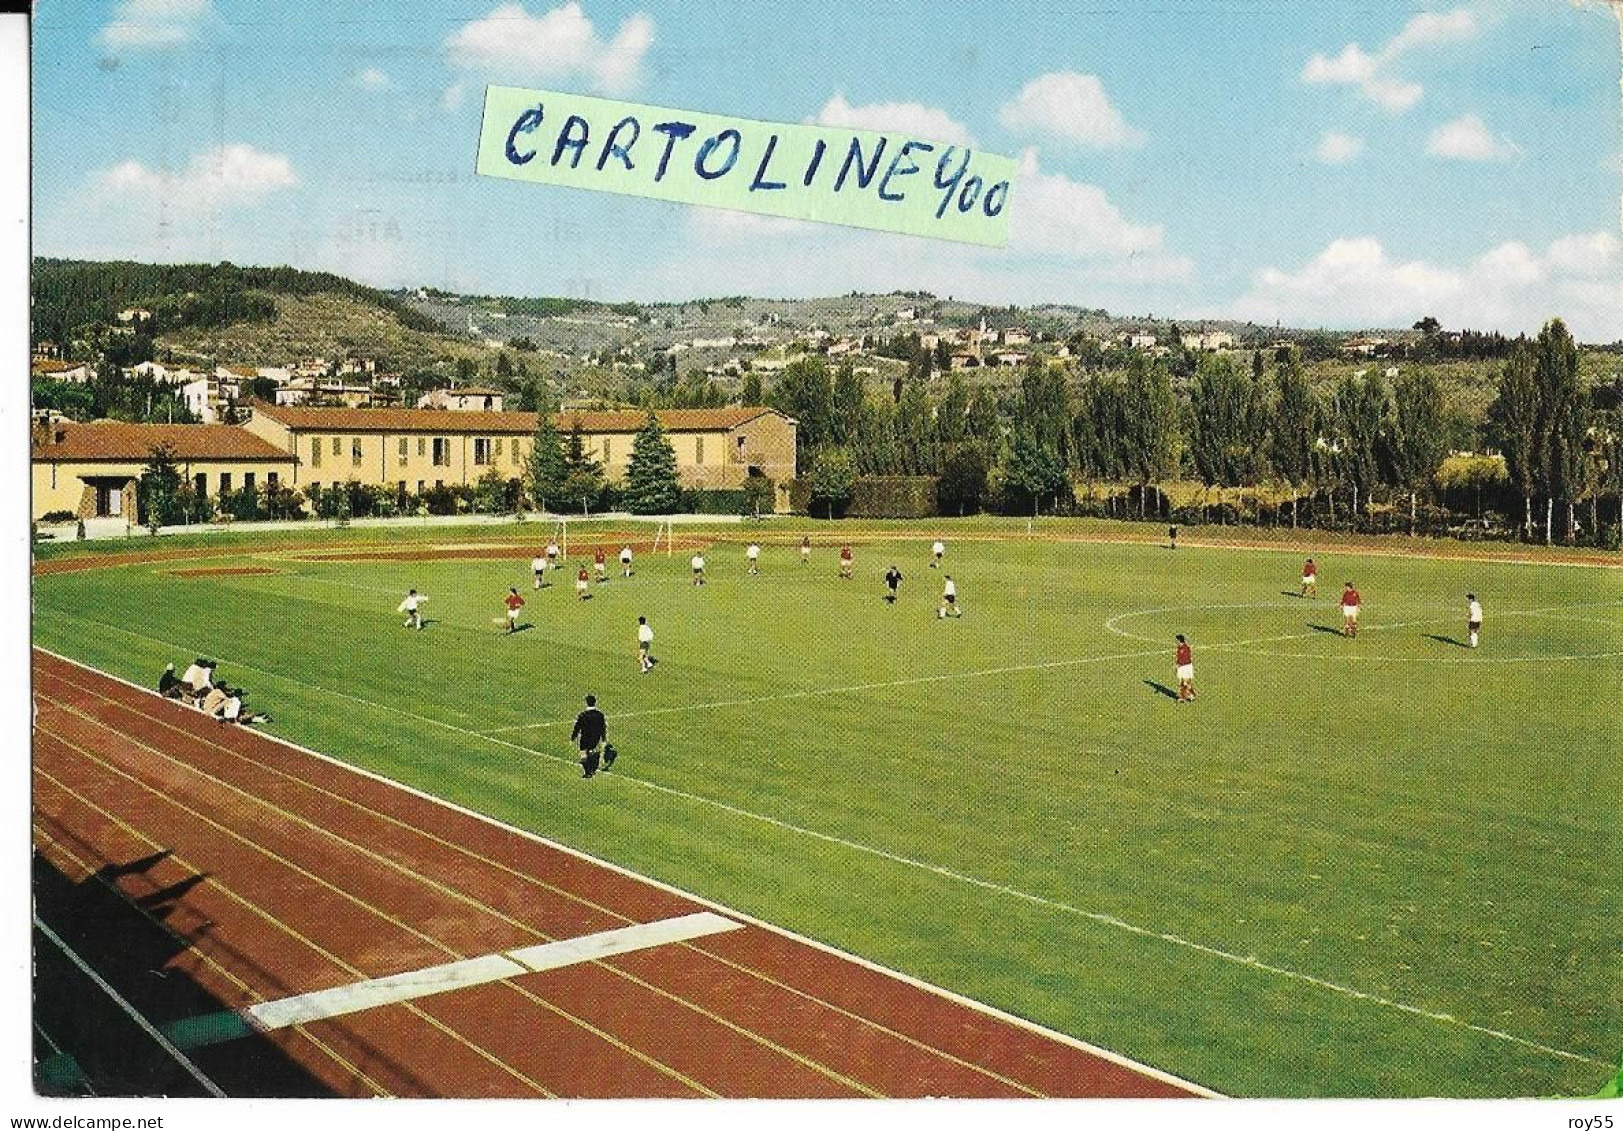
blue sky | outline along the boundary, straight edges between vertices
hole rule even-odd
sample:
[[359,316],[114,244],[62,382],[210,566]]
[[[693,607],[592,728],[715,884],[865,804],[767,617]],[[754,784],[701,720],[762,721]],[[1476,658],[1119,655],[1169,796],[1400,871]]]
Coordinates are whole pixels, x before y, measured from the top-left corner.
[[[1098,7],[1061,3],[749,4],[527,0],[520,3],[252,4],[236,0],[40,0],[34,24],[34,235],[37,254],[178,261],[226,259],[337,270],[379,285],[426,284],[469,290],[655,300],[734,293],[797,295],[917,288],[990,303],[1052,300],[1133,313],[1335,326],[1406,325],[1429,313],[1449,325],[1531,331],[1558,313],[1591,341],[1623,338],[1618,22],[1605,5],[1551,0],[1406,4],[1226,0]],[[746,117],[908,130],[1018,158],[1007,249],[989,249],[476,177],[472,172],[483,87],[488,81],[596,94]]]

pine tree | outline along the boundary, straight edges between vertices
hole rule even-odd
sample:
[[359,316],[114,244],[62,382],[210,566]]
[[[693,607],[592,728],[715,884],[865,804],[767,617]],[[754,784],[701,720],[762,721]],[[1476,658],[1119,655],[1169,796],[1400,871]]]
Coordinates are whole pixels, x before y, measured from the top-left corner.
[[536,509],[546,511],[549,500],[556,502],[561,499],[568,470],[562,440],[551,413],[544,408],[538,414],[537,430],[533,439],[526,467],[526,485]]
[[670,514],[678,510],[680,503],[677,462],[674,449],[654,413],[650,412],[644,426],[634,437],[625,481],[624,502],[627,509],[636,514]]
[[605,485],[605,476],[602,466],[586,451],[583,424],[577,417],[573,424],[565,445],[564,457],[565,473],[561,493],[562,498],[573,506],[578,504],[584,513],[589,513],[591,505],[602,495]]

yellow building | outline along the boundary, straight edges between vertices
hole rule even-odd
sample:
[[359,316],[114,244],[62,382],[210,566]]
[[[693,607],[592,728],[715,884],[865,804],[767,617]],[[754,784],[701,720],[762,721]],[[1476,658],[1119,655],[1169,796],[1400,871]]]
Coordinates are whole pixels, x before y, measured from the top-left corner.
[[135,484],[157,447],[167,447],[183,477],[198,491],[212,496],[247,486],[289,485],[296,465],[290,453],[238,427],[218,425],[133,424],[109,421],[80,423],[59,420],[37,423],[32,435],[32,517],[66,511],[80,518],[119,517],[136,518]]
[[[492,472],[503,479],[522,480],[537,422],[536,413],[522,412],[320,408],[267,405],[257,401],[245,429],[296,460],[290,485],[303,489],[354,481],[418,495],[435,486],[471,485]],[[777,510],[788,510],[788,484],[796,474],[796,421],[764,406],[744,408],[658,410],[656,414],[676,452],[680,484],[689,488],[737,488],[753,475],[768,476],[777,483]],[[597,459],[612,482],[624,478],[634,437],[647,420],[643,410],[569,412],[555,416],[555,425],[566,437],[578,425],[587,451]]]

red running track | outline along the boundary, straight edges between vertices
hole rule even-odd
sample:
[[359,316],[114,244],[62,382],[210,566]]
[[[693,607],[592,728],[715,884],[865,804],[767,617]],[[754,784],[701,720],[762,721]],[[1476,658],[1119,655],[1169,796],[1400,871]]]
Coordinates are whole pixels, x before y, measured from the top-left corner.
[[1208,1094],[1198,1087],[938,990],[257,732],[228,726],[111,677],[35,649],[34,840],[39,852],[71,878],[168,851],[148,873],[113,879],[133,901],[154,883],[185,889],[165,910],[165,924],[191,943],[169,960],[230,1009],[430,966],[707,910],[741,923],[743,928],[275,1030],[267,1038],[334,1094],[487,1097],[1170,1097]]

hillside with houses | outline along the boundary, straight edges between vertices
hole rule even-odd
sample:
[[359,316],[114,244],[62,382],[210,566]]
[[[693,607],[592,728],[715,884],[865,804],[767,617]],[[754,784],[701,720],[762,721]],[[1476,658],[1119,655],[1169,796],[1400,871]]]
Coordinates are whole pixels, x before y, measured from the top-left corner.
[[[435,413],[467,414],[452,432],[473,436],[505,413],[772,409],[795,428],[795,485],[774,484],[780,506],[877,514],[1067,511],[1127,516],[1449,529],[1463,516],[1510,531],[1519,497],[1522,534],[1532,532],[1534,496],[1567,504],[1566,537],[1579,537],[1578,503],[1587,501],[1594,534],[1615,539],[1623,519],[1606,523],[1599,501],[1615,495],[1623,362],[1620,346],[1579,345],[1555,319],[1534,342],[1418,319],[1410,328],[1339,331],[1118,315],[1074,306],[992,307],[915,291],[790,300],[732,297],[663,305],[371,289],[338,277],[283,268],[170,267],[37,261],[31,391],[38,420],[241,426],[268,412],[322,410],[415,412],[410,434],[435,434]],[[1538,381],[1570,370],[1570,387],[1538,394],[1571,406],[1559,424],[1574,455],[1564,468],[1533,467],[1520,448],[1544,441],[1514,434],[1509,396],[1536,354]],[[437,480],[377,482],[415,497]],[[515,464],[505,495],[518,499],[525,471]],[[1553,510],[1542,526],[1560,532]]]

